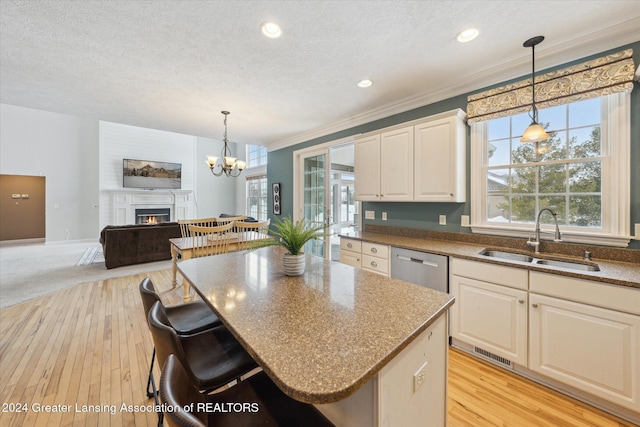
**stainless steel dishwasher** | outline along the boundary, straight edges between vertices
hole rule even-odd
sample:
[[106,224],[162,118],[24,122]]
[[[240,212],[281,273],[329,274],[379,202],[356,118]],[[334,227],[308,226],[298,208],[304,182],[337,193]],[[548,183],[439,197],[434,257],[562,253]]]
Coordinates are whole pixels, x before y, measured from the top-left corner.
[[439,255],[399,248],[391,247],[391,277],[422,286],[444,292],[448,292],[448,257]]

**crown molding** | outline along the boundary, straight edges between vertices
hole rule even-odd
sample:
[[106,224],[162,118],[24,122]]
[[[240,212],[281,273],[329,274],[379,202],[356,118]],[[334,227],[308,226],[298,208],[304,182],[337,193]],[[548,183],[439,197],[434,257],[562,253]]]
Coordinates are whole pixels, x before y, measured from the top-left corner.
[[[273,142],[264,142],[268,151],[273,151],[345,130],[440,101],[463,94],[482,90],[487,87],[495,85],[528,74],[530,65],[530,55],[523,50],[523,57],[496,65],[490,68],[468,75],[454,83],[434,90],[430,90],[401,100],[378,107],[348,118]],[[590,33],[567,42],[536,51],[536,59],[541,73],[546,68],[551,68],[628,44],[640,41],[640,18],[635,18],[595,33]]]

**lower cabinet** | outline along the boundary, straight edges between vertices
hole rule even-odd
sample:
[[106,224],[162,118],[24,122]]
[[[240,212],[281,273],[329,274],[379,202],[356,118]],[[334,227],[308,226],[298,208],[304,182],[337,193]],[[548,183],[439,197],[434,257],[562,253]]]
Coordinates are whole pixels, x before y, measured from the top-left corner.
[[367,242],[363,242],[359,240],[345,238],[341,238],[340,245],[340,262],[354,267],[386,276],[389,276],[389,246]]
[[529,368],[533,371],[634,411],[640,411],[640,316],[634,315],[600,307],[532,293],[529,298],[529,323],[530,345]]
[[527,365],[527,292],[522,290],[453,275],[450,281],[450,292],[455,296],[456,302],[451,309],[451,336],[494,354],[525,366]]

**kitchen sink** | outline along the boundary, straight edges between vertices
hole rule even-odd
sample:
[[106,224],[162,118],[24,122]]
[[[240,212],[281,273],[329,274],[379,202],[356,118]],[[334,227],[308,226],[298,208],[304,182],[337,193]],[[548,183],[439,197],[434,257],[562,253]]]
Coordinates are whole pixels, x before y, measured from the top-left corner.
[[596,265],[576,263],[572,262],[562,261],[543,259],[536,260],[536,264],[549,266],[583,271],[600,271],[599,267]]
[[528,255],[519,253],[490,249],[484,249],[478,254],[481,255],[507,261],[514,261],[560,268],[584,271],[600,271],[598,265],[594,264],[589,264],[569,261],[565,261],[550,259],[541,259]]
[[486,250],[486,249],[482,251],[481,250],[480,255],[507,260],[514,261],[518,261],[528,263],[533,262],[534,258],[528,255],[521,254],[517,253],[508,252],[495,250]]

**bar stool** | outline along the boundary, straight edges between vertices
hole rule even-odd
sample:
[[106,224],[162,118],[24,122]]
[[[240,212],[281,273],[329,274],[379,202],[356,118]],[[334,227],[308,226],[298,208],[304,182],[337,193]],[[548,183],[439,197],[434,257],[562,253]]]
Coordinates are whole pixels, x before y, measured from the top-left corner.
[[[179,335],[189,335],[213,328],[221,325],[221,321],[207,305],[204,301],[200,300],[192,302],[171,306],[165,306],[166,315],[171,326]],[[148,318],[148,314],[155,303],[159,302],[162,304],[161,300],[150,278],[145,278],[140,282],[139,289],[145,312],[145,319]],[[156,352],[155,345],[153,351],[150,366],[147,387],[147,397],[157,397],[157,393],[155,383],[153,376],[153,369]],[[152,385],[152,391],[148,390]]]
[[[323,427],[334,426],[312,405],[303,403],[290,398],[275,385],[263,371],[222,392],[208,395],[201,394],[189,381],[189,376],[176,355],[169,355],[163,367],[160,382],[160,397],[164,406],[180,409],[175,411],[167,411],[165,415],[169,426],[214,426],[218,427],[288,426]],[[233,408],[231,411],[205,412],[205,403],[213,407]],[[193,408],[192,413],[183,408]]]
[[149,313],[148,321],[155,345],[159,363],[163,366],[170,354],[175,354],[183,365],[189,376],[191,382],[198,390],[208,392],[212,391],[228,384],[255,369],[258,365],[224,326],[220,326],[191,335],[185,336],[178,335],[169,322],[163,305],[159,302],[154,304]]

